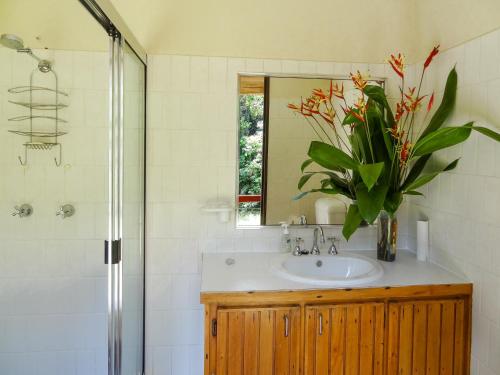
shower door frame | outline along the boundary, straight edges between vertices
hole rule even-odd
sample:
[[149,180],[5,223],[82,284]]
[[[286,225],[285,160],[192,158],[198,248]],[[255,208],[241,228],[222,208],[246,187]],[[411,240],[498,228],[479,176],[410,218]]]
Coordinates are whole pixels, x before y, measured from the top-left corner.
[[[124,144],[123,140],[124,120],[123,116],[124,110],[124,47],[126,43],[144,65],[144,108],[146,108],[147,57],[145,52],[111,4],[108,0],[78,0],[103,27],[109,35],[109,66],[110,70],[109,81],[109,122],[110,126],[109,141],[109,219],[108,223],[109,231],[105,249],[105,258],[108,262],[108,375],[121,375],[122,355],[122,306],[123,264],[121,258],[121,243],[123,224],[122,212],[123,204],[123,154]],[[144,125],[143,140],[144,146],[143,163],[143,201],[142,220],[144,224],[142,228],[142,246],[143,250],[142,269],[143,274],[142,325],[142,375],[145,370],[145,254],[146,208],[146,111],[144,109]]]

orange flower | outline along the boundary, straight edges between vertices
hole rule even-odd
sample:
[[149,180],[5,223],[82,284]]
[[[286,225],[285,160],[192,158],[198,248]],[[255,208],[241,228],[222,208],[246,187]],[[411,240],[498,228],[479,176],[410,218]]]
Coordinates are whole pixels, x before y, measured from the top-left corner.
[[342,82],[340,86],[336,82],[334,86],[331,80],[330,82],[330,98],[331,100],[332,96],[335,96],[340,99],[344,99],[344,87]]
[[434,102],[434,97],[435,97],[434,93],[433,93],[430,98],[427,106],[427,112],[430,112],[431,108],[432,109]]
[[392,53],[388,62],[396,73],[402,78],[404,78],[404,67],[405,69],[404,57],[405,56],[400,53],[396,56]]
[[329,108],[327,107],[325,111],[321,113],[320,114],[321,117],[327,122],[331,125],[335,124],[334,123],[334,120],[336,113],[334,109],[333,108]]
[[405,112],[409,112],[409,109],[406,103],[407,102],[401,101],[403,102],[397,103],[396,111],[395,120],[397,123],[401,119]]
[[354,84],[357,89],[362,90],[366,87],[367,83],[367,82],[363,76],[361,74],[359,70],[358,70],[356,74],[352,74],[351,72],[350,76]]
[[432,50],[424,63],[424,70],[429,66],[435,56],[439,53],[439,49],[440,45],[438,45],[434,47],[433,50]]
[[416,112],[420,106],[421,102],[425,97],[426,96],[422,96],[417,98],[414,97],[415,89],[415,87],[408,89],[408,93],[404,94],[404,96],[408,99],[409,103],[407,104],[409,113],[410,112]]
[[296,105],[292,103],[290,103],[286,106],[290,109],[291,109],[296,112],[301,112],[300,108]]
[[403,137],[405,133],[405,132],[400,130],[396,122],[389,131],[392,137],[396,139],[399,139]]
[[401,165],[404,165],[407,161],[409,156],[409,152],[412,146],[412,145],[407,139],[402,146],[401,148],[400,155],[400,159]]

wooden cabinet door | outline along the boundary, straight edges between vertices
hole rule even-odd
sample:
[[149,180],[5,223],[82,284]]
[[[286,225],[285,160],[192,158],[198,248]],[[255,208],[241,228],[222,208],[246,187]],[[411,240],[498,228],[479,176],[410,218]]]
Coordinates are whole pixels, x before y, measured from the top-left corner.
[[440,374],[460,375],[469,373],[466,369],[468,365],[466,358],[468,351],[468,333],[465,305],[464,300],[441,300],[437,301],[419,301],[395,303],[389,303],[388,320],[388,375],[421,374],[429,375]]
[[342,304],[331,306],[311,306],[306,308],[305,361],[305,375],[360,375],[383,374],[384,362],[384,316],[385,308],[383,303],[362,303],[360,304]]
[[217,355],[216,362],[216,375],[299,375],[300,327],[300,309],[297,307],[287,308],[260,308],[226,309],[218,310],[217,315],[216,351]]

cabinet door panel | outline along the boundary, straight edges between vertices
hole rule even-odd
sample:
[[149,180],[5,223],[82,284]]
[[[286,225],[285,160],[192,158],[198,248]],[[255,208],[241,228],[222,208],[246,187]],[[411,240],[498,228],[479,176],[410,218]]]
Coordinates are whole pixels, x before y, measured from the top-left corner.
[[383,374],[384,338],[384,303],[366,303],[364,304],[347,304],[331,306],[312,306],[306,308],[305,375],[333,375]]
[[217,352],[216,375],[298,375],[300,332],[300,308],[249,308],[247,309],[222,309],[217,312]]
[[429,375],[462,374],[465,364],[463,360],[465,352],[464,301],[460,300],[444,300],[440,301],[425,301],[394,303],[389,304],[388,347],[388,375],[421,374]]

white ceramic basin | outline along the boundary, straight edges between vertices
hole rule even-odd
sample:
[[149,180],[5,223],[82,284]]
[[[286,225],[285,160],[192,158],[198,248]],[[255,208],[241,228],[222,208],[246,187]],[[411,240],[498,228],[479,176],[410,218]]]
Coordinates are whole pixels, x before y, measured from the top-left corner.
[[316,285],[342,287],[368,283],[381,277],[384,272],[380,264],[375,260],[356,254],[343,254],[339,255],[328,255],[316,256],[312,255],[296,256],[288,255],[275,263],[273,269],[278,275],[289,280]]

